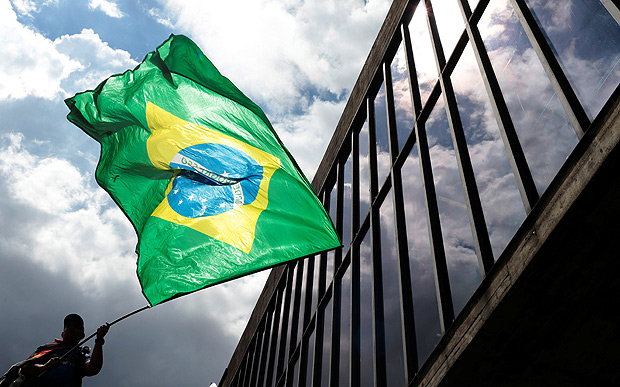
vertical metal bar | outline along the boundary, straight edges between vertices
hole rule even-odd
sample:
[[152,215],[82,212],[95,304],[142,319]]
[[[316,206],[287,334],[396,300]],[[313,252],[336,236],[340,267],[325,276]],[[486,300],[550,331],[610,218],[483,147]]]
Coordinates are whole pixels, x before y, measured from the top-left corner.
[[264,317],[255,335],[257,340],[254,350],[254,356],[251,377],[250,375],[249,385],[254,386],[258,385],[259,369],[261,361],[262,363],[263,353],[262,351],[263,347],[263,342],[265,335],[265,327],[264,325],[266,320]]
[[361,317],[360,306],[360,267],[359,242],[354,239],[359,229],[360,217],[359,213],[360,209],[360,186],[359,135],[359,130],[356,129],[352,131],[352,156],[351,223],[351,238],[352,242],[350,250],[351,258],[351,278],[350,311],[350,351],[349,374],[349,387],[358,387],[361,383],[360,349],[361,339],[360,321]]
[[295,263],[287,263],[287,282],[284,290],[285,292],[283,308],[283,312],[281,320],[280,341],[276,378],[278,384],[282,378],[285,378],[285,373],[288,371],[286,366],[288,363],[286,357],[288,331],[290,306],[292,295],[292,284],[293,280]]
[[[409,260],[403,192],[401,170],[393,166],[391,170],[391,176],[395,223],[397,257],[398,261],[398,281],[400,296],[401,323],[404,367],[406,384],[417,372],[418,363],[412,288]],[[397,132],[391,70],[389,64],[384,63],[384,82],[385,82],[388,131],[392,164],[396,160],[399,150],[397,142]]]
[[[313,384],[318,385],[321,383],[322,366],[323,358],[323,349],[324,321],[325,313],[324,308],[320,306],[320,301],[325,292],[327,263],[327,254],[323,252],[320,256],[318,287],[318,297],[315,324],[315,343],[313,367]],[[329,213],[330,198],[330,194],[324,190],[322,193],[324,207]]]
[[[330,358],[330,365],[329,372],[330,386],[338,386],[339,382],[340,370],[341,308],[341,279],[334,275],[332,290],[332,320]],[[338,233],[342,236],[343,225],[344,183],[345,162],[342,159],[338,164],[337,168],[336,197],[336,228]],[[335,272],[342,261],[342,248],[335,250]]]
[[283,294],[284,290],[284,285],[279,285],[277,290],[276,301],[274,308],[274,314],[272,330],[271,336],[272,338],[269,357],[269,361],[267,369],[267,378],[264,386],[270,387],[273,385],[273,381],[275,378],[276,361],[276,357],[278,338],[278,333],[280,322],[280,318]]
[[[536,187],[507,106],[480,33],[477,26],[477,20],[470,20],[472,14],[467,1],[458,0],[465,23],[468,36],[476,57],[489,98],[509,159],[526,212],[529,214],[539,198]],[[477,9],[482,10],[487,4],[483,4]],[[483,0],[480,2],[488,4],[489,0]]]
[[553,52],[534,16],[526,4],[524,0],[510,0],[515,12],[523,27],[534,49],[538,56],[558,98],[563,107],[574,130],[578,138],[581,139],[591,123],[584,109],[574,91],[559,62]]
[[401,24],[401,33],[403,40],[407,70],[409,84],[409,88],[412,100],[414,122],[416,121],[422,110],[421,99],[417,77],[417,72],[413,55],[411,42],[409,29],[406,24]]
[[255,361],[258,358],[256,349],[258,344],[257,340],[258,336],[256,334],[249,347],[248,349],[247,364],[243,384],[245,386],[249,386],[256,385],[252,383],[252,376],[255,371],[254,367]]
[[308,346],[310,338],[309,335],[302,334],[301,340],[302,342],[300,350],[301,350],[300,359],[299,378],[298,387],[305,387],[306,385],[307,372],[308,366],[307,368],[308,356]]
[[[343,228],[344,204],[344,194],[345,172],[345,168],[346,158],[342,158],[338,164],[337,170],[336,197],[336,229],[342,240]],[[336,272],[342,261],[343,249],[339,248],[334,251],[335,257],[335,262],[334,269]]]
[[237,372],[230,385],[232,387],[237,387],[239,384],[239,373],[243,365],[244,364],[241,364],[238,369]]
[[360,165],[359,140],[359,136],[361,128],[352,131],[351,142],[352,161],[351,170],[351,226],[350,230],[351,234],[352,243],[355,239],[360,227]]
[[243,380],[245,372],[246,365],[247,363],[245,357],[244,359],[241,363],[237,371],[235,378],[236,381],[233,383],[237,386],[243,386]]
[[383,68],[383,75],[384,79],[387,121],[388,138],[391,167],[393,166],[397,158],[399,151],[397,128],[395,111],[391,69],[389,63],[384,62],[382,66]]
[[249,381],[249,386],[256,386],[259,372],[259,366],[262,356],[262,344],[265,334],[264,329],[265,331],[265,318],[259,327],[255,335],[256,339],[256,344],[254,347],[254,356],[252,368],[252,372]]
[[[428,143],[425,128],[425,123],[416,120],[414,126],[418,151],[421,176],[426,207],[427,223],[435,278],[435,282],[441,329],[443,334],[447,327],[454,319],[454,310],[449,280],[438,207]],[[405,45],[405,50],[411,97],[413,101],[414,117],[418,118],[422,110],[421,99],[414,60],[412,51],[409,31],[407,26],[403,25],[401,29]]]
[[439,78],[446,106],[446,110],[462,183],[472,231],[481,274],[483,278],[490,270],[494,263],[493,255],[475,178],[459,113],[455,95],[449,75],[442,71],[446,63],[430,0],[425,0],[427,8],[427,20],[430,31],[431,41],[434,48],[436,63],[440,74]]
[[313,287],[315,264],[316,256],[307,259],[307,266],[305,282],[305,293],[304,308],[302,324],[303,324],[303,332],[307,329],[310,322],[312,310]]
[[297,346],[297,340],[298,328],[301,305],[301,299],[302,285],[304,264],[304,260],[302,259],[297,261],[297,270],[295,282],[296,282],[294,298],[293,299],[293,309],[291,319],[291,328],[289,346],[289,358]]
[[[289,355],[289,367],[288,376],[286,380],[286,387],[292,387],[294,386],[299,387],[300,383],[298,368],[298,364],[301,358],[301,343],[298,347],[299,351],[292,351],[292,355]],[[296,384],[296,378],[298,383]],[[297,378],[295,376],[297,374]],[[297,369],[297,373],[296,372]]]
[[[265,380],[265,373],[269,359],[268,354],[271,335],[272,322],[274,313],[273,306],[269,307],[266,313],[266,320],[264,330],[264,334],[262,348],[261,361],[259,367],[259,371],[257,385],[262,386]],[[275,305],[275,298],[272,298],[272,305]]]
[[618,0],[601,0],[601,2],[614,19],[616,23],[620,25],[620,1]]
[[368,140],[369,154],[368,152],[369,160],[369,175],[370,205],[372,206],[377,195],[378,191],[378,184],[377,153],[376,145],[377,147],[376,130],[375,113],[374,100],[368,97],[367,106],[368,128],[369,136]]
[[324,321],[325,315],[324,308],[319,305],[317,307],[315,323],[315,344],[313,366],[313,385],[320,385],[321,381],[322,368],[323,356],[323,345],[324,325]]
[[[325,292],[327,280],[326,275],[327,277],[327,253],[322,253],[320,256],[320,262],[318,284],[318,302],[323,297]],[[323,204],[325,209],[329,213],[330,209],[330,205],[331,197],[330,193],[325,190],[323,193]]]
[[255,334],[254,338],[251,342],[246,353],[246,365],[244,373],[243,382],[242,384],[245,386],[252,386],[251,379],[252,375],[254,371],[254,365],[255,361],[258,357],[257,358],[256,348],[258,343],[257,341],[258,335]]
[[[273,316],[272,308],[268,307],[264,316],[265,323],[264,324],[264,330],[262,342],[260,351],[261,353],[260,360],[258,366],[258,370],[256,382],[256,385],[264,386],[266,371],[269,359],[269,347],[271,343],[271,330],[272,326]],[[271,298],[271,304],[273,305],[275,302],[275,294],[273,294]]]
[[252,344],[254,343],[254,339],[248,347],[249,352],[246,352],[243,362],[243,365],[239,374],[239,385],[241,386],[245,386],[249,385],[247,383],[248,375],[250,372],[251,365],[251,361],[247,355],[251,356]]
[[290,359],[288,363],[289,365],[289,369],[292,365],[292,367],[288,373],[286,380],[287,381],[280,381],[279,385],[285,385],[288,387],[293,387],[294,381],[294,362],[291,362]]
[[374,101],[369,99],[368,103],[369,145],[370,185],[371,204],[370,215],[371,251],[371,273],[372,295],[373,323],[373,346],[374,352],[373,361],[375,386],[385,386],[387,381],[386,368],[384,320],[383,287],[381,256],[380,227],[379,206],[374,202],[378,192],[376,136]]
[[323,298],[325,291],[326,287],[327,265],[327,253],[321,253],[319,263],[319,273],[317,295],[317,304]]
[[335,387],[339,385],[340,367],[340,355],[341,325],[340,321],[341,311],[341,287],[342,281],[341,277],[334,277],[332,289],[332,320],[331,339],[329,375],[330,385]]
[[317,256],[307,259],[307,264],[306,277],[304,282],[306,291],[305,292],[304,309],[302,321],[302,351],[300,361],[300,365],[299,376],[300,386],[305,385],[307,370],[308,369],[307,364],[308,360],[307,357],[308,353],[307,349],[310,338],[308,338],[304,344],[304,333],[309,330],[309,326],[311,317],[311,313],[313,290],[314,268],[314,262]]

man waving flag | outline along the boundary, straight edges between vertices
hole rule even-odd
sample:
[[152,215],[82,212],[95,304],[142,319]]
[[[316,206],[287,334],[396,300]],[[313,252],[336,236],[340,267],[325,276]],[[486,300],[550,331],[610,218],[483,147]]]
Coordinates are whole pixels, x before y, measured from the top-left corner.
[[152,52],[133,70],[108,78],[92,91],[86,91],[66,100],[70,112],[67,118],[101,144],[101,154],[96,173],[97,183],[107,191],[131,221],[138,235],[138,256],[137,271],[144,295],[151,305],[291,260],[341,246],[329,217],[316,196],[311,186],[277,136],[262,110],[225,78],[191,40],[185,36],[171,35],[169,39]]

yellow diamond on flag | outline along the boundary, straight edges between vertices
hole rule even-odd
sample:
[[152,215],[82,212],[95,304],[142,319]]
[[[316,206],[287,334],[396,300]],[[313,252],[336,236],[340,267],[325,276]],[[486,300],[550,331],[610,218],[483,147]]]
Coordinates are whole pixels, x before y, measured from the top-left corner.
[[267,208],[269,182],[272,175],[280,166],[280,160],[272,155],[220,132],[188,122],[166,111],[152,103],[148,102],[146,108],[146,118],[151,134],[147,140],[148,155],[153,165],[162,170],[171,170],[175,172],[167,187],[164,199],[151,215],[181,225],[186,226],[233,246],[247,253],[251,250],[255,235],[256,224],[261,212]]

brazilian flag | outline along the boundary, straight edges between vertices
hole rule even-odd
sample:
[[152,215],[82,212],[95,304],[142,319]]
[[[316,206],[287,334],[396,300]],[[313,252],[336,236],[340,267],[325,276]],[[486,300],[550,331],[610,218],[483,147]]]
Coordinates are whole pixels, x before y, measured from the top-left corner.
[[329,217],[310,185],[276,134],[262,110],[221,74],[195,44],[186,36],[172,35],[133,70],[108,78],[94,90],[80,93],[65,101],[70,110],[67,118],[101,144],[101,154],[96,173],[97,183],[107,191],[133,224],[138,236],[137,255],[137,273],[146,299],[152,305],[294,259],[339,247],[340,242]]

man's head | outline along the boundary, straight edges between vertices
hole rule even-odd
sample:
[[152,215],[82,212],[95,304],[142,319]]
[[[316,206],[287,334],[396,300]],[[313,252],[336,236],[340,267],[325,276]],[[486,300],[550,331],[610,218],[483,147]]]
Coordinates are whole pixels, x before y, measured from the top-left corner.
[[79,315],[75,314],[70,314],[65,317],[64,322],[64,327],[63,331],[61,335],[65,344],[70,346],[76,345],[79,341],[85,337],[84,330],[84,321]]

